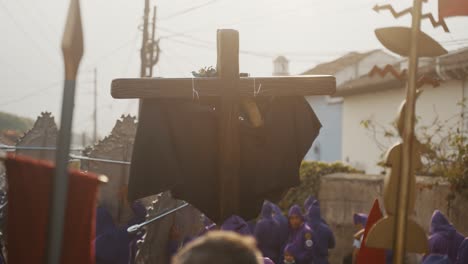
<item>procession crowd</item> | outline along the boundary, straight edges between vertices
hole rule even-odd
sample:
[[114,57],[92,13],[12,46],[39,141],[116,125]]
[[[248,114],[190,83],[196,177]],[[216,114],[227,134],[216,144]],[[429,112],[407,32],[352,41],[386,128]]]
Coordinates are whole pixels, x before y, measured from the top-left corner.
[[[320,213],[320,204],[318,200],[311,196],[304,202],[304,206],[294,205],[290,208],[286,217],[276,204],[266,201],[257,220],[247,222],[239,216],[231,216],[219,227],[208,218],[203,216],[203,223],[204,227],[200,233],[192,237],[182,237],[175,225],[171,228],[167,250],[169,258],[166,262],[176,264],[209,263],[222,263],[309,264],[324,264],[329,263],[328,259],[329,249],[335,248],[335,238],[331,229]],[[146,213],[144,206],[137,201],[132,206],[135,216],[126,226],[119,228],[115,226],[109,213],[102,207],[98,208],[96,232],[96,264],[123,264],[134,263],[135,256],[137,251],[137,241],[142,239],[142,234],[131,235],[126,232],[127,227],[144,221]],[[429,252],[421,262],[425,264],[445,263],[452,264],[468,264],[468,239],[463,237],[440,211],[436,210],[432,217],[428,240]],[[354,252],[349,257],[344,259],[342,263],[361,263],[356,256],[364,245],[363,241],[364,231],[368,223],[368,214],[356,213],[354,217],[354,223],[358,231],[355,235],[353,244]],[[383,260],[365,263],[392,263],[392,251],[387,251]]]

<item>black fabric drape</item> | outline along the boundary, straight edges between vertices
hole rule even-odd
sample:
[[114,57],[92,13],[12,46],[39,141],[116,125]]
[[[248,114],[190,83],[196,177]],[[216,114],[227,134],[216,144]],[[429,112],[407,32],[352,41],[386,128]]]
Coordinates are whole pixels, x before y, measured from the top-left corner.
[[[214,221],[219,222],[225,220],[220,218],[218,167],[218,130],[217,101],[204,102],[181,99],[147,99],[143,100],[133,153],[129,185],[129,199],[133,200],[171,189],[173,197],[185,200],[199,209]],[[240,119],[240,210],[237,214],[245,219],[250,219],[257,216],[264,199],[278,201],[289,188],[299,184],[299,168],[302,160],[317,136],[321,127],[320,122],[304,97],[275,97],[270,98],[258,97],[256,101],[264,120],[264,126],[257,128],[251,127],[246,117]]]

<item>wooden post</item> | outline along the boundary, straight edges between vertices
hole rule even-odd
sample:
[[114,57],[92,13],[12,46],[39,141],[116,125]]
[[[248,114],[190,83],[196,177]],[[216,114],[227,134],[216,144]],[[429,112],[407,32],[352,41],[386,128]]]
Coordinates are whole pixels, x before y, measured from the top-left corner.
[[222,80],[223,85],[219,88],[221,93],[221,97],[219,131],[219,149],[220,207],[221,219],[225,219],[239,210],[239,179],[240,157],[239,120],[239,111],[238,107],[239,97],[239,53],[239,35],[237,31],[225,29],[217,32],[218,59],[217,64],[218,77]]
[[408,82],[406,100],[406,109],[404,119],[403,144],[402,155],[401,159],[402,163],[399,186],[399,191],[397,201],[398,207],[396,213],[395,229],[394,252],[395,257],[394,262],[397,264],[403,264],[405,259],[407,224],[409,214],[408,210],[411,197],[410,198],[411,177],[415,177],[412,173],[414,170],[412,162],[415,137],[414,134],[415,114],[417,73],[418,65],[418,52],[421,18],[422,4],[422,0],[414,0],[412,14],[412,18],[411,41],[409,59]]

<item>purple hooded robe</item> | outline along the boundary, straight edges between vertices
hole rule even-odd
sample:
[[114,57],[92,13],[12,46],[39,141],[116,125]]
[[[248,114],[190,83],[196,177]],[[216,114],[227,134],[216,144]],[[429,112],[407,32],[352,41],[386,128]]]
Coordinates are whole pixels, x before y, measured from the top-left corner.
[[222,224],[221,229],[222,230],[228,231],[232,231],[242,235],[252,235],[252,234],[248,225],[246,221],[240,217],[236,215],[234,215],[230,217]]
[[280,226],[278,222],[273,219],[273,209],[269,203],[265,202],[263,205],[261,213],[260,218],[257,223],[255,228],[254,235],[258,243],[258,247],[262,253],[264,257],[268,257],[276,263],[279,263],[280,259],[280,255],[281,249],[282,244],[280,238]]
[[365,228],[368,219],[368,215],[363,213],[355,213],[353,216],[354,224],[356,225],[360,224]]
[[95,254],[96,260],[96,264],[128,264],[130,253],[129,247],[130,241],[130,237],[125,228],[120,229],[115,226],[109,212],[104,207],[98,207],[97,211],[96,224]]
[[432,216],[431,224],[429,234],[429,250],[430,254],[447,255],[453,264],[455,263],[457,256],[458,250],[461,244],[465,237],[459,233],[448,220],[439,210],[435,210]]
[[314,237],[313,254],[314,264],[328,264],[328,249],[335,248],[335,239],[332,231],[329,226],[324,223],[321,218],[320,209],[318,203],[313,203],[309,208],[307,215],[306,221],[310,228],[312,229]]
[[273,211],[273,219],[279,223],[280,230],[279,231],[279,238],[282,246],[281,247],[281,254],[287,242],[288,238],[289,230],[289,226],[288,219],[283,213],[279,206],[274,203],[267,201],[265,202],[269,204],[270,204],[271,207]]
[[[288,240],[288,244],[286,246],[288,252],[294,256],[295,262],[297,264],[307,264],[312,263],[313,257],[313,246],[316,241],[311,229],[305,222],[298,228],[294,230],[291,226]],[[289,217],[296,215],[300,217],[304,221],[300,206],[294,204],[289,211]]]
[[463,264],[468,263],[468,237],[464,239],[459,248],[458,251],[457,262],[456,260],[455,264]]

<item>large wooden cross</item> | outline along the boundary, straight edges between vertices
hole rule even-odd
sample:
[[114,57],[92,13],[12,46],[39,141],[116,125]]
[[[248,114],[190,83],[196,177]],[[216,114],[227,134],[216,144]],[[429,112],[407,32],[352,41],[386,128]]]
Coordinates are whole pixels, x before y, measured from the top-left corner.
[[239,125],[239,106],[242,98],[251,98],[257,96],[302,96],[329,95],[334,93],[336,88],[335,78],[331,76],[309,76],[265,77],[258,78],[252,77],[240,77],[239,68],[239,32],[229,29],[223,29],[217,31],[217,77],[201,78],[154,78],[120,79],[113,80],[111,93],[114,98],[126,99],[133,98],[193,98],[196,92],[196,97],[220,97],[219,148],[220,152],[219,165],[219,171],[221,216],[224,220],[231,215],[237,213],[239,208],[239,182],[240,160]]

